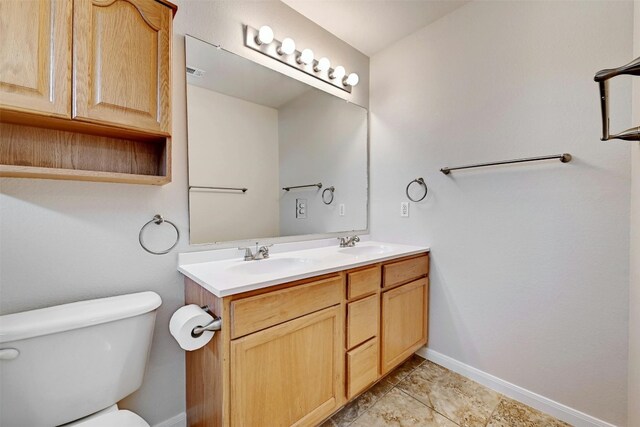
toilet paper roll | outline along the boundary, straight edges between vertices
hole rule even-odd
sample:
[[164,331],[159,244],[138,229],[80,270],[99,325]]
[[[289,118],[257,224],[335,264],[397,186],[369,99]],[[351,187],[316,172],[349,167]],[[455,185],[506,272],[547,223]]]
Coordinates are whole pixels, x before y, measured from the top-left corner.
[[212,316],[196,304],[192,304],[181,307],[172,315],[169,325],[170,332],[183,350],[192,351],[203,347],[214,337],[215,331],[204,331],[201,335],[193,337],[192,333],[193,329],[198,326],[205,326],[214,320]]

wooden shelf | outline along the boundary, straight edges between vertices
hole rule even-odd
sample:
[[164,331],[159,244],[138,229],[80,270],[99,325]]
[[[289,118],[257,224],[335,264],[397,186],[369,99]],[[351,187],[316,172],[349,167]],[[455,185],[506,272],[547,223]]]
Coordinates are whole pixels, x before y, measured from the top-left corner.
[[66,169],[62,169],[35,167],[0,165],[0,177],[11,177],[30,178],[51,179],[102,182],[154,185],[163,185],[170,182],[170,178],[166,176],[142,175],[138,175],[122,173],[90,171]]
[[167,137],[141,140],[109,137],[6,123],[0,123],[0,177],[17,177],[108,182],[156,185],[163,185],[171,181],[170,165],[171,139]]

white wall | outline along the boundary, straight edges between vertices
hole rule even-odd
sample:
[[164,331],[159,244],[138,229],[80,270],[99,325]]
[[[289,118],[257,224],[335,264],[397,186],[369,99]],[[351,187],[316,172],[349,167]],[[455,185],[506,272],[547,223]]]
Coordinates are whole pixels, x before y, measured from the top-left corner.
[[[169,316],[183,303],[183,279],[176,269],[178,252],[204,248],[188,246],[186,111],[185,92],[184,33],[191,33],[213,43],[222,43],[225,48],[252,59],[259,55],[243,46],[242,24],[271,24],[278,35],[287,34],[317,49],[318,53],[341,60],[347,69],[352,69],[361,75],[362,83],[354,93],[352,100],[368,106],[368,58],[278,1],[177,1],[180,8],[174,20],[173,67],[173,182],[163,187],[117,184],[2,178],[0,183],[0,312],[5,314],[79,300],[153,289],[161,295],[163,304],[159,311],[149,365],[142,388],[124,402],[124,406],[137,412],[152,425],[184,411],[184,355],[168,333]],[[154,256],[142,251],[137,242],[138,231],[158,211],[178,225],[183,236],[177,248],[166,256]],[[265,65],[280,69],[288,67],[263,58]],[[298,75],[292,68],[287,73]]]
[[254,238],[279,236],[279,209],[278,110],[225,95],[193,85],[187,85],[189,182],[191,186],[212,186],[249,188],[246,193],[191,189],[189,200],[190,226],[190,240],[192,244],[197,244]]
[[[628,426],[640,425],[640,296],[640,143],[629,143],[631,147],[632,168],[631,213],[631,256],[630,263],[631,273],[630,282],[629,331],[629,367]],[[632,125],[640,126],[640,77],[635,77],[633,83],[633,120]],[[640,2],[636,1],[634,5],[634,58],[640,57]]]
[[[632,54],[632,2],[529,2],[473,1],[371,58],[371,144],[372,234],[375,239],[430,245],[432,250],[430,317],[430,349],[608,422],[625,426],[627,407],[627,328],[629,280],[629,219],[630,165],[628,144],[599,142],[600,116],[595,71],[627,62]],[[573,153],[574,161],[565,165],[557,161],[464,171],[446,176],[438,171],[445,166],[558,153]],[[612,129],[630,123],[630,78],[612,84]],[[409,219],[398,216],[405,185],[416,176],[423,176],[431,189],[426,201],[412,205]]]
[[[287,103],[279,109],[280,163],[280,186],[292,186],[320,182],[325,186],[321,189],[311,188],[282,192],[280,200],[280,230],[282,235],[324,233],[367,229],[368,188],[367,111],[355,105],[346,103],[336,98],[317,91],[309,91]],[[295,211],[296,198],[307,199],[307,218],[296,218]],[[334,200],[329,206],[322,202],[322,191],[331,186],[335,187]],[[339,204],[345,204],[344,216],[339,215]]]

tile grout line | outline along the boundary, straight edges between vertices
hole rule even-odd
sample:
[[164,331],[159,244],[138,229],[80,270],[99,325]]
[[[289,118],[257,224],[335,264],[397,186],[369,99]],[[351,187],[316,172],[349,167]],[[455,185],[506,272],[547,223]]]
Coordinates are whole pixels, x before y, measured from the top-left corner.
[[[421,404],[429,408],[446,419],[450,421],[455,425],[460,426],[460,424],[450,418],[446,415],[438,411],[433,403],[429,398],[430,405],[423,402],[416,397],[411,394],[407,391],[403,389],[398,387],[398,390],[415,400]],[[412,373],[420,367],[427,364],[428,360],[426,358],[422,363],[415,368],[411,373]],[[403,381],[407,379],[409,375],[403,379]],[[430,383],[432,381],[426,380]],[[397,384],[400,385],[400,382]]]
[[[346,426],[348,427],[355,423],[355,422],[375,406],[375,404],[383,398],[393,390],[396,387],[391,384],[390,385],[392,386],[388,391],[383,394],[371,404],[372,405],[360,414],[350,423]],[[386,379],[381,380],[386,382]]]
[[[434,362],[431,362],[436,365],[441,367],[448,371],[448,372],[458,376],[465,382],[479,385],[480,386],[489,390],[492,390],[485,386],[469,378],[454,371],[452,371],[445,367]],[[492,418],[500,404],[505,398],[504,394],[495,391],[499,398],[497,403],[492,410],[487,418],[486,422],[484,423],[484,427],[487,427]]]
[[[435,408],[433,402],[432,403],[430,398],[429,400],[429,404],[423,402],[411,394],[407,391],[401,388],[398,388],[403,392],[417,400],[424,405],[439,413]],[[424,362],[417,367],[416,366],[416,370],[420,367],[426,364],[427,360],[424,361]],[[408,379],[409,375],[403,379],[404,382],[404,380]],[[426,380],[426,381],[431,383],[431,381],[430,380]],[[446,417],[444,414],[440,414],[443,415],[448,419],[450,418]],[[457,425],[458,423],[453,422]],[[397,384],[400,385],[400,382]],[[410,372],[413,373],[414,371]]]
[[489,423],[490,423],[493,416],[496,412],[498,408],[503,401],[504,400],[504,396],[501,395],[501,396],[498,402],[492,411],[487,420],[485,424],[485,427],[488,427]]
[[[438,411],[433,403],[429,398],[429,404],[423,402],[419,399],[407,391],[401,388],[397,388],[402,392],[408,396],[409,396],[421,404],[429,408],[446,419],[450,421],[457,426],[461,426],[459,423],[450,418],[446,415]],[[488,422],[490,421],[491,417],[504,397],[500,393],[500,398],[498,402],[488,417],[484,427],[487,427]],[[433,362],[430,362],[440,367],[444,368],[447,372],[447,374],[454,373],[448,369],[441,366]],[[416,370],[421,366],[425,365],[429,361],[425,359],[425,361],[418,366],[412,373]],[[426,379],[427,382],[431,383],[433,381]],[[409,375],[401,381],[401,382],[409,377]],[[465,380],[468,378],[461,376]],[[397,384],[400,385],[400,382]]]
[[[424,364],[427,360],[423,358],[424,360],[410,371],[407,375],[396,384],[388,383],[392,386],[387,392],[383,394],[371,404],[371,406],[364,411],[355,418],[352,422],[347,425],[347,427],[351,426],[353,424],[366,413],[375,406],[375,404],[387,395],[393,390],[397,388],[397,385],[405,379],[409,377],[414,371]],[[382,381],[389,381],[385,378],[383,378]],[[397,389],[401,392],[403,390]]]
[[[438,367],[443,369],[445,375],[452,374],[460,379],[464,383],[474,387],[478,386],[483,389],[494,391],[497,396],[497,402],[488,414],[484,423],[478,425],[484,427],[488,427],[498,412],[500,405],[508,401],[508,397],[477,382],[454,371],[452,371],[436,363],[424,360],[414,367],[407,370],[405,375],[397,379],[395,384],[387,379],[380,380],[387,383],[384,387],[390,387],[386,392],[382,393],[374,400],[372,399],[368,408],[358,415],[350,422],[343,427],[349,427],[353,425],[366,414],[370,413],[375,406],[395,389],[403,396],[418,403],[418,408],[427,408],[444,419],[451,423],[452,426],[463,427],[465,420],[463,419],[455,421],[448,416],[437,410],[434,403],[428,394],[426,403],[412,393],[411,388],[405,390],[401,384],[408,383],[411,376],[417,371],[431,363]],[[550,415],[532,408],[534,412],[540,412],[543,416],[548,417],[553,420],[558,420]],[[423,378],[428,383],[432,383],[435,378]],[[527,407],[523,402],[515,401],[518,404]],[[534,416],[529,416],[527,419],[532,420]],[[333,422],[334,427],[337,427],[337,423]],[[487,404],[486,409],[490,408]],[[472,388],[471,392],[475,393]],[[476,420],[481,423],[480,419]]]
[[426,404],[404,390],[400,389],[398,389],[399,391],[427,408],[440,415],[451,422],[457,426],[460,426],[460,424],[451,419],[447,416],[441,413],[434,408]]

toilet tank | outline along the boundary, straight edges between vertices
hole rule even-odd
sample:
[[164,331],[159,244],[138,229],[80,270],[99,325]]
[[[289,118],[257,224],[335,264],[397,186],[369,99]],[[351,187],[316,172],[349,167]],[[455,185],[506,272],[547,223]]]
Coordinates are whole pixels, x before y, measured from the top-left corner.
[[152,291],[78,302],[25,312],[0,316],[0,426],[57,426],[83,417],[108,407],[135,391],[141,386],[151,344],[157,308],[162,304],[159,295]]

